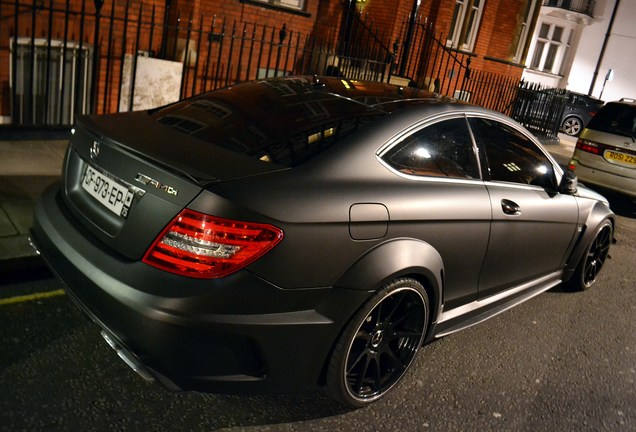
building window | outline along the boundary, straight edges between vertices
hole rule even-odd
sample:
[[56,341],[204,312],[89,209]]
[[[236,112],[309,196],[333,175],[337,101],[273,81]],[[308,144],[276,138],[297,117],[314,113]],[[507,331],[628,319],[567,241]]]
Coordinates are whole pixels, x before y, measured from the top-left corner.
[[568,58],[568,53],[569,53],[572,42],[574,32],[575,31],[571,30],[568,33],[568,37],[567,42],[564,46],[563,48],[563,52],[561,64],[559,71],[559,75],[564,75],[566,67],[566,63]]
[[513,61],[520,63],[524,60],[532,22],[534,15],[535,7],[537,0],[526,0],[525,6],[517,29],[515,46],[516,48]]
[[566,55],[572,38],[572,30],[555,24],[542,23],[538,34],[529,68],[554,74],[561,73]]
[[450,47],[468,51],[473,51],[480,23],[484,5],[484,0],[456,0],[456,2],[448,38],[447,43]]
[[89,112],[90,108],[92,57],[92,51],[88,45],[81,46],[75,42],[66,42],[36,38],[19,37],[10,41],[12,59],[9,64],[16,64],[11,74],[13,124],[22,125],[62,124],[71,125],[76,115]]
[[264,3],[269,5],[292,9],[301,11],[305,10],[305,0],[251,0],[257,3]]

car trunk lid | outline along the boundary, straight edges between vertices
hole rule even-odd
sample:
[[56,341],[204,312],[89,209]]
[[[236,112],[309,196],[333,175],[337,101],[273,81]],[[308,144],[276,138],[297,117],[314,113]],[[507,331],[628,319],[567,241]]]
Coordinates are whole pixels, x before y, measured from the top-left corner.
[[64,198],[72,212],[84,227],[102,242],[126,258],[136,260],[141,258],[165,226],[198,195],[206,185],[236,178],[258,175],[280,169],[277,165],[256,161],[172,131],[149,120],[146,113],[134,113],[80,118],[70,142],[65,161],[63,174]]
[[247,157],[237,152],[229,150],[183,133],[156,121],[145,111],[85,117],[79,118],[78,127],[89,130],[98,137],[105,137],[130,153],[149,161],[166,169],[188,177],[201,186],[211,183],[266,173],[286,168],[278,165],[264,163],[256,159]]
[[581,164],[594,169],[619,173],[625,177],[636,178],[636,145],[631,138],[594,130],[586,129],[581,135],[577,143],[576,148],[579,153],[578,158]]

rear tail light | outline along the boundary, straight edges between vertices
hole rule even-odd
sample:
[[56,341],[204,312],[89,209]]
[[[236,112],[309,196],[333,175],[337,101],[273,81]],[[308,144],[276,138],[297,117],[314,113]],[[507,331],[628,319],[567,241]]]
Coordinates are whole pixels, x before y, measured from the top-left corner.
[[576,146],[577,149],[582,151],[599,155],[602,153],[602,146],[593,142],[587,140],[579,139],[578,140]]
[[143,258],[143,262],[169,272],[196,278],[216,278],[226,276],[237,271],[259,258],[282,240],[283,232],[278,228],[268,224],[261,224],[224,219],[186,209],[179,214],[158,237]]

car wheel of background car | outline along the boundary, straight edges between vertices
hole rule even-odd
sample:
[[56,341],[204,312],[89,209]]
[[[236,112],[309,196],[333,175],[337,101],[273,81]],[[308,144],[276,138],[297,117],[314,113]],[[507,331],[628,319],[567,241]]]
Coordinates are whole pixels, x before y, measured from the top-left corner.
[[428,297],[422,285],[416,280],[409,278],[399,278],[387,283],[359,310],[346,327],[336,345],[329,366],[327,381],[327,388],[331,396],[342,403],[355,407],[362,407],[378,399],[388,392],[402,377],[414,359],[423,339],[428,324],[429,304]]
[[577,117],[572,116],[565,119],[562,125],[562,130],[568,135],[573,136],[577,136],[581,131],[583,127],[582,120]]
[[612,238],[612,224],[606,219],[599,227],[595,236],[589,245],[585,253],[579,263],[572,278],[568,283],[570,288],[576,290],[585,290],[590,288],[595,282],[598,275],[601,270],[604,263],[607,258]]

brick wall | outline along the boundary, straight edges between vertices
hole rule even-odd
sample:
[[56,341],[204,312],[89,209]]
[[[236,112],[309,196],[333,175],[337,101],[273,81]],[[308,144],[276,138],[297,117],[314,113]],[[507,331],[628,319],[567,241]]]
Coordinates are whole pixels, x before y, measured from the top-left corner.
[[284,23],[288,31],[309,34],[312,32],[317,16],[319,1],[307,0],[307,9],[301,14],[297,14],[292,11],[287,11],[282,8],[272,8],[265,4],[261,5],[256,2],[241,2],[240,0],[212,2],[205,0],[193,0],[201,15],[209,18],[215,15],[237,22],[251,24],[257,24],[266,26],[280,28]]
[[[488,0],[485,4],[475,46],[471,58],[471,68],[499,74],[519,79],[524,68],[510,63],[516,50],[515,39],[527,0]],[[363,10],[368,13],[369,17],[391,31],[393,35],[392,40],[399,39],[400,43],[404,43],[405,23],[409,16],[414,0],[397,0],[389,2],[381,0],[367,0]],[[426,18],[435,25],[438,34],[443,43],[448,35],[456,2],[455,0],[432,0],[422,1],[418,12],[420,19]]]

